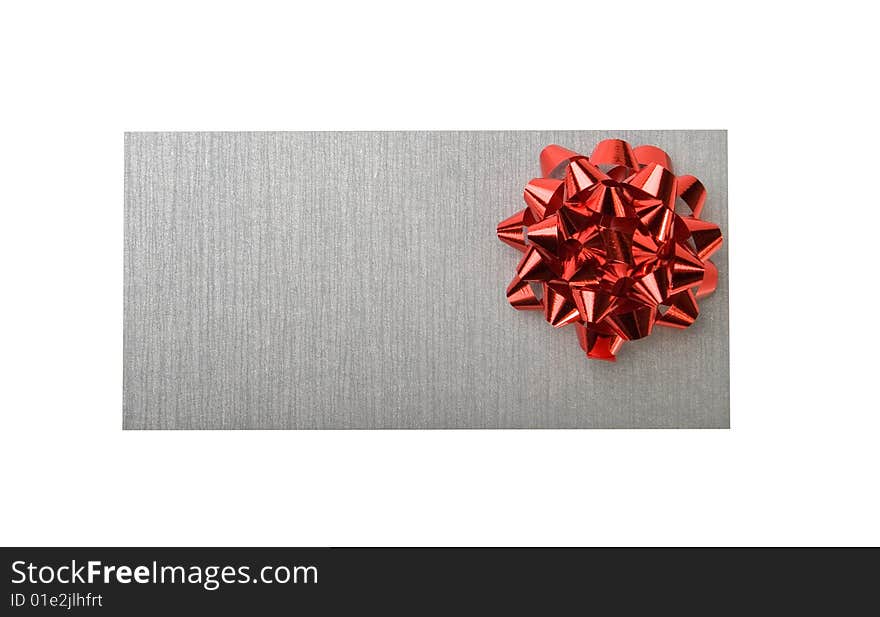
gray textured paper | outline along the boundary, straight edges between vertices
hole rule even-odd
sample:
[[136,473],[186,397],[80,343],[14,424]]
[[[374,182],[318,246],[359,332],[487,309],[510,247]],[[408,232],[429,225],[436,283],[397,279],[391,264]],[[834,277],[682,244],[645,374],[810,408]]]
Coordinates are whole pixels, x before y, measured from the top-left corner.
[[728,397],[727,244],[714,258],[721,272],[718,292],[701,301],[701,316],[688,331],[657,328],[650,338],[624,345],[616,364],[586,359],[571,328],[553,330],[537,312],[517,312],[507,304],[504,292],[521,254],[496,240],[495,225],[522,207],[522,185],[539,173],[538,156],[543,146],[553,142],[588,154],[599,139],[614,137],[658,145],[670,153],[678,173],[696,174],[710,191],[703,217],[720,223],[726,237],[727,191],[726,133],[722,131],[510,131],[462,132],[129,133],[125,137],[124,429],[512,428],[729,427]]

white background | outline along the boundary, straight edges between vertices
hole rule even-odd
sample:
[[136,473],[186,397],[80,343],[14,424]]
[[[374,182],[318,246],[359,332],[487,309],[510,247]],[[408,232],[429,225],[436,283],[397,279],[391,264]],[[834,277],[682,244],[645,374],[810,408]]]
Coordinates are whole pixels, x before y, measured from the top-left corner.
[[[877,21],[849,1],[777,8],[774,3],[585,2],[483,3],[460,3],[285,3],[152,2],[128,9],[120,3],[7,3],[0,11],[0,205],[0,281],[0,414],[0,543],[18,545],[720,544],[878,544],[879,536],[877,381]],[[727,128],[730,132],[730,241],[732,431],[121,432],[123,193],[123,132],[127,130],[362,129],[558,129],[613,128]]]

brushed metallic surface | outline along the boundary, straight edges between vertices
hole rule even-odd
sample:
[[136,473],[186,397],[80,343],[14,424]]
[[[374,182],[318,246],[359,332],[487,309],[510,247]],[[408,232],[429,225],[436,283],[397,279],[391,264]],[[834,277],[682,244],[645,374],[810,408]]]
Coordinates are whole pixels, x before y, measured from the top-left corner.
[[[129,133],[125,135],[124,429],[553,428],[688,428],[729,427],[727,236],[727,144],[725,131],[506,131],[470,132]],[[553,330],[538,313],[513,311],[503,295],[520,254],[496,240],[495,224],[522,207],[522,185],[539,173],[538,154],[544,145],[554,142],[588,154],[597,141],[608,136],[657,145],[671,153],[677,172],[697,175],[710,191],[703,217],[721,223],[726,245],[715,257],[721,274],[718,292],[701,301],[702,314],[685,332],[658,327],[650,338],[625,345],[616,364],[586,360],[572,329]]]

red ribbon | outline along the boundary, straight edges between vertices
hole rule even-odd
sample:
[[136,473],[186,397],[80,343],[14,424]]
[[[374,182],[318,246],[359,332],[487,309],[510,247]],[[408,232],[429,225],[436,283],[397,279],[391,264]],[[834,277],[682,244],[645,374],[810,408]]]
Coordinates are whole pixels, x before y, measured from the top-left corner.
[[[707,194],[700,180],[690,175],[674,176],[669,156],[659,148],[647,145],[633,148],[623,140],[611,139],[600,142],[589,158],[556,145],[548,145],[540,154],[542,176],[526,184],[524,196],[527,208],[497,225],[499,239],[524,253],[506,295],[511,304],[517,310],[543,310],[546,320],[555,328],[574,323],[581,346],[590,358],[613,361],[623,342],[648,337],[655,325],[685,328],[693,323],[700,312],[696,300],[715,291],[719,273],[709,257],[722,246],[722,233],[717,225],[699,219]],[[676,212],[676,201],[684,202],[692,214],[683,216]]]

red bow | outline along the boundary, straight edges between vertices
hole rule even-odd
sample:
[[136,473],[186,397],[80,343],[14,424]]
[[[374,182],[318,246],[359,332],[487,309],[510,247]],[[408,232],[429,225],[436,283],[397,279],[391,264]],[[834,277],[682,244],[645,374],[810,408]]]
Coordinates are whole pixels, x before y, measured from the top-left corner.
[[[674,176],[669,156],[659,148],[645,145],[633,149],[626,141],[611,139],[600,142],[589,158],[556,145],[546,146],[540,156],[543,177],[531,180],[523,191],[527,208],[497,225],[499,239],[525,253],[507,290],[508,301],[518,310],[543,310],[546,320],[556,328],[575,323],[580,343],[588,357],[612,361],[624,342],[649,336],[655,324],[684,329],[694,322],[699,312],[696,299],[712,293],[717,286],[718,270],[708,258],[722,246],[722,235],[718,226],[699,218],[707,193],[700,180],[690,175]],[[680,216],[675,210],[678,198],[692,210],[690,216]]]

